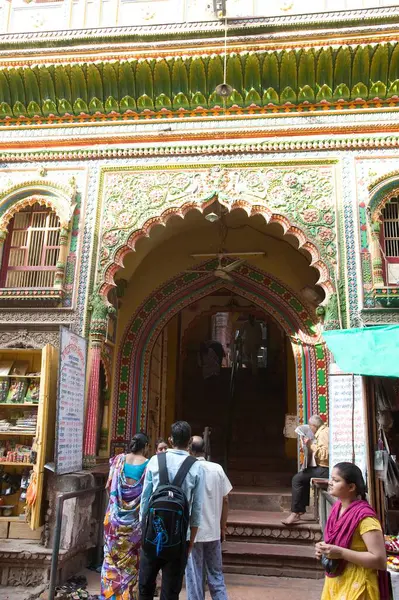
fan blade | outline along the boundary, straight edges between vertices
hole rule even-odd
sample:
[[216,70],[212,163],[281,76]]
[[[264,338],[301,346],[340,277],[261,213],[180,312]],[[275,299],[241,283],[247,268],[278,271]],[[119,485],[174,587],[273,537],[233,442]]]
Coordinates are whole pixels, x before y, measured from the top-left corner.
[[229,274],[224,271],[226,270],[216,269],[214,272],[214,276],[226,281],[232,282],[235,280]]
[[208,274],[208,275],[212,274],[212,271],[206,270],[186,270],[185,273],[195,273]]
[[228,266],[223,267],[223,270],[228,273],[235,270],[245,262],[245,259],[241,259],[234,261],[234,262],[227,265]]

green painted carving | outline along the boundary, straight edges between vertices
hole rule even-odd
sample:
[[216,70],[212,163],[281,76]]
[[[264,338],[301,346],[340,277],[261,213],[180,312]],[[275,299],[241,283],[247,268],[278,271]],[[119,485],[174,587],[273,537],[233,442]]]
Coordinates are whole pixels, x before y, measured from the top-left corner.
[[288,87],[295,89],[297,88],[297,70],[296,53],[292,50],[290,51],[285,51],[282,53],[280,67],[280,90],[282,91]]
[[335,57],[334,68],[334,78],[335,86],[345,85],[349,91],[352,86],[351,74],[352,55],[351,48],[342,46],[337,52]]
[[332,48],[322,48],[319,52],[317,58],[316,79],[316,83],[320,88],[325,85],[332,90],[333,84],[333,69],[334,71]]
[[367,87],[369,83],[370,77],[370,49],[369,45],[364,47],[358,47],[355,52],[353,60],[353,65],[352,80],[353,84],[362,83]]
[[158,169],[138,170],[130,169],[113,171],[104,173],[103,192],[104,203],[103,234],[98,281],[105,282],[105,272],[112,267],[117,252],[133,243],[128,240],[149,221],[160,221],[165,211],[178,213],[185,204],[200,207],[215,196],[230,209],[241,206],[254,207],[265,215],[267,219],[281,223],[285,230],[294,227],[290,231],[304,243],[305,239],[300,237],[302,232],[313,245],[312,256],[315,263],[320,259],[328,266],[323,279],[332,279],[336,256],[335,218],[333,194],[333,170],[325,167],[302,166],[294,168],[287,166],[252,166],[210,167],[199,169]]
[[103,63],[103,73],[102,77],[103,83],[104,99],[113,98],[119,98],[119,94],[117,77],[113,63]]
[[382,83],[387,81],[388,73],[388,48],[385,44],[381,46],[377,46],[372,57],[370,71],[370,79],[372,83],[380,82]]
[[10,88],[5,74],[4,71],[0,71],[0,103],[5,103],[8,105],[12,104],[11,103],[11,97]]
[[88,309],[91,313],[90,330],[90,336],[93,338],[105,338],[107,329],[108,317],[116,312],[115,308],[99,294],[98,286],[91,297]]
[[229,55],[227,61],[227,81],[233,88],[232,96],[224,100],[215,93],[215,87],[224,81],[223,57],[219,55],[169,58],[157,60],[145,59],[95,64],[82,64],[0,69],[0,118],[39,115],[91,114],[112,112],[123,113],[127,111],[194,109],[201,107],[208,108],[238,105],[243,108],[254,104],[260,107],[271,103],[276,105],[343,101],[391,98],[399,94],[399,45],[390,43],[383,43],[376,46],[342,46],[336,51],[331,48],[286,50],[270,52],[263,51]]
[[315,54],[311,51],[303,51],[299,58],[298,75],[298,85],[300,89],[308,87],[313,91],[315,87],[316,80],[315,75]]
[[[324,309],[324,314],[323,321],[324,329],[328,330],[335,329],[340,329],[339,321],[338,300],[337,294],[333,293],[330,298],[327,305]],[[320,314],[320,310],[318,310],[318,314]]]
[[88,94],[87,96],[87,85],[85,75],[82,66],[78,65],[73,65],[70,69],[71,89],[72,99],[81,100],[87,105]]
[[247,94],[253,90],[259,95],[261,91],[260,63],[259,58],[257,54],[253,53],[248,55],[245,60],[244,87],[247,93]]

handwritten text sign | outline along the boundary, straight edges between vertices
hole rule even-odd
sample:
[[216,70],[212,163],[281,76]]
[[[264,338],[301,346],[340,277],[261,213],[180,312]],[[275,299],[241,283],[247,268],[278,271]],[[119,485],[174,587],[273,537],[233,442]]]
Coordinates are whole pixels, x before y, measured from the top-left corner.
[[[330,442],[330,472],[335,464],[342,462],[352,462],[353,452],[354,450],[354,461],[365,475],[366,465],[365,422],[363,395],[363,386],[362,377],[349,374],[329,375],[329,420]],[[352,440],[352,406],[354,406],[353,421],[353,436],[354,444]]]
[[61,328],[60,343],[59,381],[58,389],[56,438],[55,471],[58,475],[82,470],[85,390],[86,368],[86,357],[87,341],[65,328]]

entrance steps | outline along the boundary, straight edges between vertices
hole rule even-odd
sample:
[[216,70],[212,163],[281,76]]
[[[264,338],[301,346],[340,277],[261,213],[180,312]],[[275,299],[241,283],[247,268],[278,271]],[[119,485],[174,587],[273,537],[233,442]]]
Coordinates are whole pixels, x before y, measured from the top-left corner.
[[324,578],[324,572],[315,559],[313,547],[296,545],[236,542],[225,542],[223,550],[223,558],[224,572],[251,575],[285,577],[316,579]]
[[282,511],[289,511],[291,504],[291,490],[286,487],[266,488],[268,487],[238,487],[233,489],[229,496],[229,505],[231,510],[267,511],[275,512]]
[[291,499],[291,490],[285,487],[277,488],[238,487],[233,489],[229,496],[230,507],[227,528],[227,539],[223,547],[223,562],[225,572],[242,574],[309,578],[318,579],[324,577],[324,571],[314,555],[314,545],[323,538],[319,524],[314,521],[311,514],[305,516],[300,524],[288,527],[281,522],[289,514]]
[[250,543],[257,542],[290,544],[312,545],[321,540],[321,533],[320,526],[313,521],[306,521],[294,527],[288,527],[281,522],[284,517],[288,517],[289,513],[263,511],[231,510],[229,514],[228,523],[228,539],[235,542],[237,541]]

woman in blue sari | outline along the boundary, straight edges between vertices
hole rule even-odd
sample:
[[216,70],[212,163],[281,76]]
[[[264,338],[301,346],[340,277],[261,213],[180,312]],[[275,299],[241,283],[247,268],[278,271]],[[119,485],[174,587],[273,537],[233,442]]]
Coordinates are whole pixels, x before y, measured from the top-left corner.
[[148,462],[146,455],[148,451],[148,437],[142,433],[137,433],[133,438],[129,447],[129,453],[115,456],[110,462],[110,471],[107,486],[109,490],[109,502],[104,523],[104,560],[101,575],[101,600],[134,600],[136,596],[136,588],[139,566],[139,556],[141,544],[141,529],[139,519],[140,503],[146,467]]

